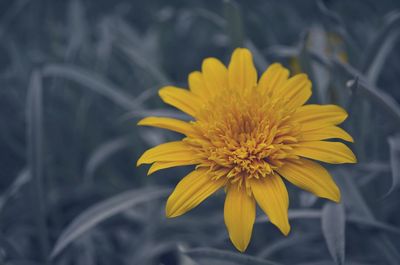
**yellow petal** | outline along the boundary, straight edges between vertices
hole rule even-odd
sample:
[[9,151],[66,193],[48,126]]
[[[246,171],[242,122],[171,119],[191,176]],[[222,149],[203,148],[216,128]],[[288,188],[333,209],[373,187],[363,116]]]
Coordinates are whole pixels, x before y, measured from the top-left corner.
[[208,58],[203,61],[202,68],[202,70],[204,81],[209,91],[213,94],[214,94],[218,91],[225,90],[228,86],[228,71],[227,69],[218,59],[214,58]]
[[250,51],[247,49],[241,48],[237,48],[233,53],[228,69],[228,73],[229,85],[230,89],[236,90],[246,90],[256,86],[257,82],[257,74]]
[[260,91],[264,91],[270,94],[279,90],[283,84],[287,81],[289,75],[289,71],[280,64],[279,63],[275,63],[271,65],[270,65],[267,70],[263,73],[260,79],[258,84],[258,88]]
[[356,158],[352,151],[348,147],[342,143],[338,142],[316,141],[312,141],[308,142],[301,142],[296,145],[298,146],[293,149],[293,154],[300,156],[334,164],[349,163],[356,163]]
[[346,111],[342,108],[338,106],[334,105],[320,105],[311,104],[300,107],[292,117],[293,120],[300,123],[302,127],[302,131],[306,131],[330,126],[339,124],[343,122],[348,116]]
[[347,132],[340,128],[336,126],[331,126],[329,127],[321,128],[302,132],[301,138],[301,141],[314,141],[330,139],[335,138],[342,139],[349,142],[354,142],[353,138]]
[[248,245],[251,238],[252,232],[253,227],[255,219],[255,203],[254,198],[249,196],[246,192],[246,189],[243,187],[240,188],[236,185],[230,185],[228,188],[224,208],[224,218],[230,238],[235,247],[240,251],[243,252],[245,251]]
[[284,165],[277,170],[279,174],[290,182],[299,187],[310,192],[319,197],[326,198],[336,202],[340,202],[340,191],[339,189],[326,169],[317,163],[306,159],[302,159],[299,161],[286,161]]
[[197,111],[202,105],[201,101],[196,95],[185,89],[173,87],[172,86],[168,86],[159,90],[159,94],[163,101],[168,104],[173,106],[190,115],[194,117]]
[[283,86],[280,92],[280,96],[284,97],[288,102],[288,108],[296,108],[301,106],[310,98],[312,93],[311,88],[311,82],[308,78],[306,74],[297,74],[289,79]]
[[141,156],[137,162],[137,166],[144,164],[149,164],[155,162],[160,162],[183,161],[190,161],[194,159],[195,154],[188,145],[181,141],[173,141],[175,142],[170,142],[159,145],[148,150]]
[[217,180],[212,180],[210,176],[206,174],[208,169],[201,168],[196,170],[195,170],[190,173],[180,181],[168,199],[166,207],[166,213],[167,217],[176,217],[181,215],[192,209],[198,205],[207,198],[219,189],[225,185],[226,180],[225,178],[221,178]]
[[251,182],[251,188],[254,196],[258,204],[269,218],[272,223],[279,228],[281,232],[285,235],[289,234],[290,228],[288,217],[288,210],[289,202],[288,193],[285,185],[281,178],[278,174],[274,174],[260,179],[253,179]]
[[145,126],[151,126],[165,129],[170,130],[184,134],[187,136],[195,136],[197,135],[196,131],[190,123],[175,119],[171,118],[159,117],[147,117],[138,122],[138,125]]
[[194,94],[202,98],[202,99],[206,99],[209,97],[210,93],[204,81],[203,75],[198,71],[196,71],[189,74],[188,80],[190,91]]
[[159,162],[154,162],[149,169],[147,173],[147,175],[150,175],[157,171],[173,167],[183,166],[196,164],[196,161],[194,160],[189,160],[185,161],[177,161]]

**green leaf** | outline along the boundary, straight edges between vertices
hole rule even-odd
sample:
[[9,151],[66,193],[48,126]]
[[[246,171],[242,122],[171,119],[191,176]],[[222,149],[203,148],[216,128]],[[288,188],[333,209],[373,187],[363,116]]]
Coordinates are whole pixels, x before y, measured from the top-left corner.
[[372,41],[368,46],[365,53],[361,68],[362,72],[366,74],[367,79],[373,84],[375,84],[383,67],[386,60],[391,53],[400,35],[400,33],[398,30],[400,26],[400,12],[396,11],[391,13],[386,16],[383,28],[374,36]]
[[125,136],[126,137],[120,137],[107,142],[101,145],[93,152],[88,161],[85,168],[84,178],[87,180],[92,179],[95,172],[98,167],[107,159],[112,155],[124,148],[129,147],[130,140],[129,137]]
[[244,33],[242,17],[241,12],[239,8],[237,3],[233,0],[224,0],[224,12],[226,23],[226,27],[227,33],[230,39],[232,48],[243,47],[244,45]]
[[[357,213],[357,216],[363,218],[371,223],[377,221],[373,214],[355,183],[353,179],[348,177],[342,177],[340,178],[334,178],[339,182],[341,189],[343,197],[343,201],[347,204],[347,207],[352,209],[353,213]],[[374,236],[374,240],[371,241],[375,248],[379,249],[385,257],[388,263],[392,265],[397,265],[400,258],[400,254],[391,241],[385,234],[379,234]],[[346,171],[342,170],[336,172],[344,176],[348,175]]]
[[196,249],[183,250],[182,252],[187,255],[195,261],[202,265],[217,264],[217,262],[225,262],[222,264],[241,265],[280,265],[278,263],[257,258],[243,254],[236,253],[228,251],[220,250],[209,248],[194,248]]
[[32,197],[30,201],[32,205],[36,210],[32,211],[37,229],[37,236],[39,240],[41,254],[44,262],[46,262],[49,249],[48,232],[46,224],[46,210],[43,185],[44,165],[44,158],[43,149],[44,145],[43,118],[43,96],[42,75],[39,70],[34,70],[31,76],[30,83],[28,88],[26,117],[27,121],[27,135],[28,151],[27,155],[28,161],[28,170],[31,174],[33,180],[31,184],[32,193]]
[[[377,229],[383,232],[386,232],[392,234],[400,235],[400,228],[381,222],[377,220],[366,219],[363,217],[358,215],[352,214],[347,217],[346,220],[347,223],[366,227],[369,229]],[[290,209],[288,215],[289,220],[310,219],[320,219],[322,216],[322,210],[304,209]],[[257,218],[256,223],[270,222],[269,221],[268,217],[264,215]]]
[[77,66],[64,64],[49,64],[44,67],[43,72],[44,77],[60,77],[68,79],[76,82],[83,85],[92,90],[106,97],[118,105],[127,110],[131,110],[137,108],[137,104],[136,100],[118,88],[113,85],[102,77],[95,73],[83,68]]
[[330,254],[337,265],[343,265],[345,261],[345,212],[343,206],[340,204],[335,204],[328,201],[323,208],[322,213],[322,219],[321,221],[323,234]]
[[390,137],[389,136],[388,141],[390,149],[390,162],[392,174],[392,184],[389,190],[386,195],[387,196],[390,194],[399,187],[400,183],[400,163],[399,165],[400,157],[400,135],[395,135],[397,136]]
[[80,236],[101,222],[113,216],[139,204],[144,203],[165,197],[170,192],[167,189],[154,188],[150,189],[132,190],[117,195],[95,204],[76,217],[63,231],[57,240],[51,254],[51,258],[53,258],[59,254],[66,247]]

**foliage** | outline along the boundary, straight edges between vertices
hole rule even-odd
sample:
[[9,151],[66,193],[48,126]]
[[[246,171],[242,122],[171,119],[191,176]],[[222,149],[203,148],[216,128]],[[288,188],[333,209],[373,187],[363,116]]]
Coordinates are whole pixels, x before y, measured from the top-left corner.
[[[5,0],[0,3],[0,110],[0,159],[2,167],[0,182],[0,264],[171,264],[175,265],[230,264],[386,264],[395,265],[400,263],[400,176],[399,167],[400,93],[398,87],[400,80],[399,46],[400,8],[397,1],[229,1],[130,1],[126,0],[110,1],[77,0],[61,1]],[[293,72],[306,72],[314,82],[313,102],[340,104],[349,111],[350,117],[345,126],[356,140],[352,146],[360,162],[356,165],[330,167],[331,171],[342,190],[342,205],[334,205],[290,186],[290,215],[292,230],[288,237],[283,236],[263,217],[258,217],[252,242],[245,255],[237,253],[228,240],[222,214],[223,194],[214,195],[205,205],[177,219],[165,219],[164,212],[165,198],[172,188],[189,169],[170,169],[146,178],[146,168],[135,168],[138,156],[149,147],[181,136],[162,130],[136,127],[137,121],[143,116],[158,115],[186,118],[172,108],[161,103],[156,91],[163,85],[171,84],[186,87],[188,73],[199,68],[203,57],[215,56],[226,62],[233,49],[238,46],[245,46],[252,50],[259,72],[272,62],[278,61],[291,68]]]

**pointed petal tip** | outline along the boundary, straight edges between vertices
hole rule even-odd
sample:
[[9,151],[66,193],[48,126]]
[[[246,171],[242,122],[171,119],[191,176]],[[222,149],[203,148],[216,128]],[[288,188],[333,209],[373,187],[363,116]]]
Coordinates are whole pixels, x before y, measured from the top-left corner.
[[167,218],[174,218],[179,216],[183,214],[184,213],[180,213],[177,211],[173,210],[169,203],[168,202],[167,200],[167,204],[165,210],[165,214]]
[[284,67],[283,66],[281,63],[276,62],[274,63],[273,63],[268,67],[281,67],[287,69]]
[[136,166],[138,167],[144,164],[148,164],[153,162],[152,161],[148,161],[148,150],[144,152],[137,161]]
[[250,240],[246,242],[244,241],[234,241],[230,235],[230,239],[235,248],[242,253],[244,253],[248,247],[248,246],[250,242]]
[[354,139],[349,133],[348,136],[346,139],[342,139],[344,140],[351,143],[354,143]]
[[288,221],[284,223],[280,223],[274,222],[271,221],[273,225],[275,225],[284,236],[288,236],[289,232],[290,234],[291,227]]
[[338,190],[334,197],[333,196],[332,201],[334,201],[336,203],[340,203],[341,199],[341,192],[339,188],[338,189]]
[[239,47],[237,48],[233,51],[232,57],[233,56],[237,55],[241,53],[249,55],[252,57],[252,54],[250,50],[246,48]]
[[171,207],[168,199],[167,202],[165,209],[165,216],[168,218],[172,218],[174,217],[173,215],[173,211],[172,213]]
[[290,224],[285,225],[284,227],[280,228],[280,230],[284,236],[288,236],[288,235],[290,232],[291,228]]
[[147,151],[143,153],[139,158],[136,163],[136,166],[139,167],[141,165],[146,164],[145,157],[145,155]]
[[167,94],[170,90],[171,92],[171,88],[173,91],[174,87],[172,86],[165,86],[161,88],[158,91],[159,96],[162,98],[166,96],[166,92]]
[[324,198],[336,203],[340,203],[341,199],[341,194],[340,190],[336,185],[336,189],[334,193],[330,195],[324,196],[322,197],[321,195],[321,198]]
[[349,153],[350,156],[347,162],[347,163],[354,164],[358,162],[357,159],[357,158],[350,148],[349,149],[351,153],[350,155]]
[[244,253],[246,250],[248,246],[249,245],[242,245],[233,243],[233,244],[238,251],[242,253]]
[[150,118],[149,117],[145,117],[147,118],[144,118],[138,121],[137,124],[138,126],[142,126],[146,125],[146,121]]

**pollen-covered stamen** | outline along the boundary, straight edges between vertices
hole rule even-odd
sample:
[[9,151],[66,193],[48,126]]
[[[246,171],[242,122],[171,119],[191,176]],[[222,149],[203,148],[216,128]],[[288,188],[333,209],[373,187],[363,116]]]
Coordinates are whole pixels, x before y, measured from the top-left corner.
[[[232,183],[237,183],[241,186],[248,178],[262,178],[274,173],[275,170],[284,164],[285,159],[297,157],[291,154],[292,146],[297,143],[299,126],[288,121],[293,111],[286,109],[283,102],[274,101],[259,92],[255,88],[246,92],[224,91],[207,103],[199,112],[198,119],[194,124],[195,128],[199,131],[203,138],[187,138],[186,140],[199,154],[202,166],[208,167],[212,171],[226,172],[224,176]],[[220,178],[222,174],[218,174],[216,178]]]

